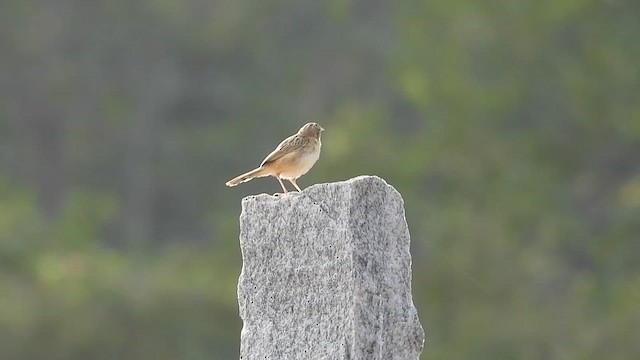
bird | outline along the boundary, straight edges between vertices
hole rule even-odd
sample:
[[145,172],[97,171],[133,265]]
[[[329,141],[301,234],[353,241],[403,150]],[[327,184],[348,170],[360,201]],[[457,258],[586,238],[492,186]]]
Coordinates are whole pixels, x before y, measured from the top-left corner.
[[296,134],[291,135],[281,142],[262,162],[259,167],[236,177],[226,182],[226,186],[233,187],[259,177],[273,176],[277,179],[285,193],[289,193],[281,179],[286,179],[295,187],[298,192],[302,192],[296,181],[310,170],[319,158],[321,146],[321,134],[325,129],[315,122],[310,122],[301,127]]

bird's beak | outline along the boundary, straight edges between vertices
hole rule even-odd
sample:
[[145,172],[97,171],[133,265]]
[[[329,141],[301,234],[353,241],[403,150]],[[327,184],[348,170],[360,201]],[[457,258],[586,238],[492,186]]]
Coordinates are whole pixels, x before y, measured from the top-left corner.
[[324,128],[320,126],[320,130],[322,131],[326,131],[325,130]]

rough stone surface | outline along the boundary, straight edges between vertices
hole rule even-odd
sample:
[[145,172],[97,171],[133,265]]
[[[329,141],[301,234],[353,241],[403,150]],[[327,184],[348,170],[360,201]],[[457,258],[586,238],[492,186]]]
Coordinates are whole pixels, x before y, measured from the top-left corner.
[[243,267],[238,286],[240,315],[244,324],[241,336],[240,358],[245,360],[334,359],[366,360],[377,359],[418,359],[424,343],[424,335],[411,294],[411,258],[409,250],[409,234],[404,215],[403,199],[396,190],[379,177],[363,176],[342,182],[314,185],[301,192],[277,197],[264,194],[246,197],[242,202],[240,241],[243,259]]

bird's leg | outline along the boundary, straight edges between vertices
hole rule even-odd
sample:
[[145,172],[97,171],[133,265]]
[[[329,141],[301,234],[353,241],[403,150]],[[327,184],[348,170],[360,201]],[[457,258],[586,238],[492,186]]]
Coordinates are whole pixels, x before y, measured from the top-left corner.
[[287,190],[279,176],[276,176],[276,177],[282,188],[285,194],[288,193],[288,190]]
[[294,186],[297,190],[298,192],[302,192],[302,191],[299,186],[298,186],[295,178],[289,180]]

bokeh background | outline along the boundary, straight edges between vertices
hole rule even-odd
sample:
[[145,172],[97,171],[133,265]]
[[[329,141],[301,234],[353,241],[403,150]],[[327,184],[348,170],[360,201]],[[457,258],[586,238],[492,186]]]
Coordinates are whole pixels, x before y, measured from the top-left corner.
[[428,337],[422,359],[638,359],[640,350],[640,2],[633,0],[394,0],[282,0],[260,1],[232,0],[2,0],[0,15],[0,359],[138,359],[237,359],[241,326],[236,301],[236,282],[241,269],[238,220],[242,196],[280,189],[275,179],[260,179],[229,190],[224,181],[258,164],[276,144],[309,120],[324,125],[322,158],[300,182],[302,186],[371,174],[383,177],[403,194],[412,238],[414,299]]

